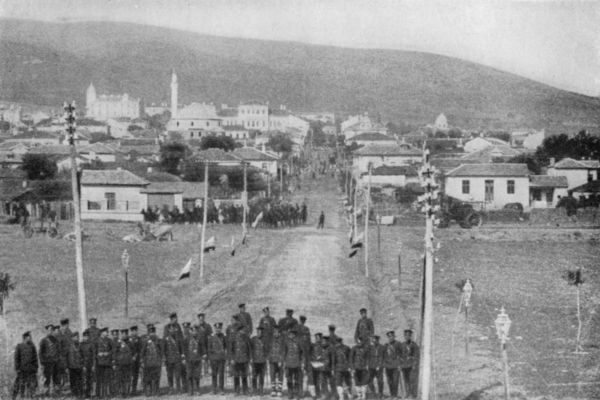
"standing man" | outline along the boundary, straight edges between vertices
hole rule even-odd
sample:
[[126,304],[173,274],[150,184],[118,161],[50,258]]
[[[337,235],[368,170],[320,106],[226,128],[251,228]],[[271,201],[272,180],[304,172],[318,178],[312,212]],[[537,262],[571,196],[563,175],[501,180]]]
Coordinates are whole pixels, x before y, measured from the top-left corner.
[[45,395],[48,396],[51,394],[51,382],[55,391],[58,389],[59,383],[58,369],[59,357],[59,345],[58,340],[56,337],[55,325],[49,324],[45,326],[47,334],[41,341],[39,347],[39,359],[43,369],[44,381]]
[[162,359],[163,349],[162,342],[156,334],[156,328],[150,324],[147,328],[148,332],[147,336],[143,339],[140,357],[141,365],[143,372],[144,391],[146,396],[153,396],[158,395],[159,391],[160,376],[160,372],[162,364]]
[[89,328],[87,329],[89,334],[89,339],[92,343],[96,344],[100,336],[100,331],[98,327],[97,326],[97,318],[90,318],[89,321]]
[[324,346],[321,332],[314,335],[315,339],[315,343],[311,345],[310,354],[309,392],[313,400],[321,397],[321,388],[326,389],[323,384],[323,373],[326,367],[329,366],[327,349]]
[[167,374],[168,385],[170,394],[174,394],[174,382],[176,389],[176,393],[180,393],[182,384],[181,379],[182,362],[185,363],[185,358],[182,341],[178,339],[178,333],[175,325],[170,325],[170,330],[167,336],[163,338],[164,348],[164,356]]
[[362,339],[361,343],[369,345],[371,338],[374,334],[374,325],[372,319],[367,316],[367,308],[361,308],[359,312],[360,316],[356,326],[354,337],[355,342],[358,343],[358,338]]
[[232,316],[230,325],[227,326],[225,334],[226,335],[226,339],[228,356],[231,356],[233,352],[233,345],[238,331],[240,326],[243,327],[243,326],[239,320],[239,314],[237,314]]
[[417,396],[417,386],[416,381],[419,361],[420,351],[418,346],[412,339],[413,331],[410,329],[405,329],[404,334],[405,341],[402,345],[402,355],[400,365],[402,376],[408,396],[416,398]]
[[262,396],[264,388],[264,379],[266,370],[267,348],[267,344],[264,335],[264,331],[262,326],[257,327],[257,335],[252,338],[251,341],[252,375],[252,388],[255,395]]
[[356,391],[358,396],[358,400],[366,400],[367,390],[367,386],[369,382],[369,343],[363,341],[362,337],[358,337],[358,343],[351,349],[351,365],[354,372],[354,376]]
[[338,336],[337,341],[332,350],[332,367],[334,374],[334,378],[339,400],[344,400],[345,394],[350,400],[350,396],[352,387],[351,371],[350,373],[351,363],[350,355],[351,351],[350,348],[344,344],[342,338]]
[[130,327],[129,343],[132,353],[133,362],[131,368],[131,376],[130,391],[132,396],[136,396],[138,382],[139,378],[140,364],[140,359],[141,353],[142,343],[141,339],[138,334],[138,329],[137,325],[135,325]]
[[323,342],[324,356],[324,366],[322,374],[322,390],[332,394],[336,392],[336,387],[332,369],[333,368],[333,364],[332,356],[333,346],[331,343],[330,337],[324,335],[322,338]]
[[195,389],[199,393],[199,386],[201,375],[201,369],[202,357],[205,352],[204,346],[197,331],[198,329],[196,325],[191,327],[191,333],[184,339],[185,364],[188,392],[193,397]]
[[321,211],[319,218],[317,229],[324,229],[325,216],[323,211]]
[[100,337],[97,344],[96,349],[96,397],[101,398],[109,397],[111,392],[112,376],[112,372],[114,364],[113,354],[114,352],[114,345],[112,340],[108,336],[108,328],[106,327],[100,329]]
[[[197,316],[198,322],[195,327],[200,343],[200,347],[202,351],[202,356],[206,356],[206,354],[208,347],[208,341],[213,332],[211,325],[205,321],[205,314],[200,312]],[[208,374],[208,362],[204,362],[203,370]]]
[[293,399],[295,395],[299,398],[301,397],[300,391],[302,386],[300,381],[301,375],[301,370],[304,360],[304,355],[302,351],[302,347],[297,337],[297,328],[292,328],[288,333],[288,337],[285,343],[284,350],[284,364],[286,371],[286,376],[288,391],[288,395],[289,399]]
[[275,328],[277,327],[277,323],[274,318],[270,315],[270,311],[269,307],[264,307],[262,311],[263,315],[259,322],[259,327],[263,329],[263,336],[268,354],[273,337]]
[[15,370],[17,374],[12,393],[12,399],[14,400],[20,394],[21,398],[28,397],[33,398],[36,389],[37,383],[38,360],[36,348],[32,341],[30,332],[25,332],[22,336],[22,342],[17,345],[15,350],[14,357]]
[[89,330],[87,329],[83,331],[80,347],[83,360],[82,380],[83,390],[83,395],[87,398],[91,397],[93,386],[93,382],[94,380],[93,375],[95,371],[95,344],[91,342]]
[[69,327],[69,319],[65,318],[60,321],[60,329],[56,337],[57,337],[59,345],[59,359],[58,370],[57,372],[59,377],[60,387],[62,389],[66,383],[68,378],[68,373],[67,358],[72,339],[72,333]]
[[239,309],[239,320],[241,324],[245,327],[247,335],[251,336],[253,332],[253,324],[251,315],[247,312],[246,311],[245,305],[246,304],[242,303],[238,305]]
[[234,389],[236,394],[238,395],[242,393],[247,396],[248,392],[248,381],[247,377],[249,364],[251,357],[251,346],[249,337],[244,326],[240,325],[237,333],[234,338],[232,349],[232,359],[234,371]]
[[169,336],[172,328],[175,329],[175,335],[178,340],[183,340],[183,333],[181,325],[178,322],[178,318],[177,313],[174,312],[169,315],[170,321],[164,327],[163,334],[163,338],[165,338]]
[[299,380],[300,384],[300,395],[304,395],[303,381],[304,383],[304,371],[309,374],[310,370],[310,361],[309,356],[311,348],[311,334],[310,330],[306,324],[307,317],[302,314],[299,318],[300,322],[298,326],[298,340],[301,346],[304,356],[305,364],[300,372],[300,376]]
[[[117,374],[117,367],[115,364],[114,354],[113,357],[113,368],[111,372],[110,396],[114,397],[119,395],[119,380]],[[110,332],[110,340],[112,341],[114,350],[118,349],[119,341],[119,329],[111,329]]]
[[219,322],[214,324],[215,329],[215,333],[208,338],[208,343],[207,356],[211,365],[212,379],[212,386],[213,394],[224,393],[225,369],[225,365],[227,358],[227,345],[225,336],[222,332],[223,323]]
[[283,371],[283,365],[285,353],[285,347],[284,338],[281,333],[280,327],[275,327],[274,334],[270,344],[268,355],[269,368],[270,372],[271,390],[271,397],[282,397]]
[[335,332],[336,330],[336,326],[332,324],[331,323],[328,327],[329,333],[329,341],[330,345],[332,348],[336,346],[338,342],[338,337]]
[[286,312],[286,316],[283,318],[279,320],[278,325],[281,331],[281,334],[285,337],[291,329],[296,328],[298,324],[298,320],[293,317],[294,310],[292,309],[287,309]]
[[81,398],[83,397],[83,376],[84,360],[82,350],[79,341],[79,335],[76,331],[72,336],[67,353],[67,365],[69,373],[70,385],[72,395]]
[[[373,394],[377,393],[380,400],[383,396],[383,359],[384,347],[379,343],[380,338],[377,334],[371,337],[371,343],[369,351],[369,388]],[[377,379],[377,392],[375,389],[374,380]]]
[[391,397],[398,397],[399,373],[400,361],[402,354],[402,347],[400,343],[395,340],[395,331],[390,331],[386,333],[389,342],[384,346],[383,359],[383,367],[384,367]]
[[129,333],[128,329],[122,329],[115,349],[115,355],[114,353],[116,367],[117,387],[117,392],[120,392],[121,397],[126,397],[130,395],[131,391],[131,379],[134,360],[134,353],[129,342],[128,333]]

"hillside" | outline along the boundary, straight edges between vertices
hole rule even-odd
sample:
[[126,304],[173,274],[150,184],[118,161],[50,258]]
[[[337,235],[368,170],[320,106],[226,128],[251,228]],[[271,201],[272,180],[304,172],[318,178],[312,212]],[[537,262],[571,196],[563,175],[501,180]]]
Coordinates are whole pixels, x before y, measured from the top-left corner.
[[469,62],[433,54],[390,50],[364,50],[308,45],[297,43],[224,38],[135,24],[93,22],[60,24],[0,19],[0,100],[26,102],[47,105],[63,104],[64,99],[74,98],[82,104],[85,88],[93,81],[99,93],[126,93],[143,98],[146,103],[168,101],[170,70],[176,68],[180,84],[180,102],[205,101],[234,104],[246,100],[270,101],[272,105],[284,104],[293,109],[325,109],[344,114],[362,111],[379,112],[384,119],[417,123],[432,122],[437,114],[444,112],[452,124],[473,128],[521,126],[544,127],[567,125],[571,131],[580,127],[600,124],[600,99],[563,91],[528,79]]

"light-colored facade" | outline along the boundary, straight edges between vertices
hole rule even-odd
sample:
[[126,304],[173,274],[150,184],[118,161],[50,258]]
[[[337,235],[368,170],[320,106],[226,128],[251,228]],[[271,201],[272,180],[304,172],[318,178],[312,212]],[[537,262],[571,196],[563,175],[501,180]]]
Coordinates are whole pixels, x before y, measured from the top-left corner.
[[468,153],[477,152],[475,151],[480,151],[488,147],[497,145],[498,146],[509,146],[509,143],[499,139],[490,137],[477,137],[467,141],[464,145],[464,151]]
[[234,150],[233,155],[246,162],[251,166],[271,175],[276,177],[278,167],[279,157],[267,153],[251,147],[242,147]]
[[372,121],[370,117],[366,114],[360,115],[351,116],[346,120],[341,123],[341,132],[346,140],[350,139],[354,136],[364,133],[369,132],[375,132],[383,134],[387,134],[388,131],[387,128],[380,123]]
[[597,180],[598,178],[598,172],[600,169],[600,162],[597,160],[577,160],[570,158],[565,158],[556,163],[551,159],[551,165],[548,167],[547,174],[554,176],[566,176],[568,183],[568,190],[584,184],[590,181]]
[[532,151],[537,149],[543,142],[545,138],[545,133],[544,129],[539,131],[531,129],[524,129],[520,130],[514,131],[510,133],[510,144],[512,147],[521,148]]
[[377,145],[382,145],[386,146],[395,145],[397,142],[395,138],[390,136],[375,132],[365,132],[345,140],[345,145],[350,145],[355,142],[357,146]]
[[422,162],[422,152],[419,150],[407,144],[395,144],[390,146],[383,145],[368,145],[353,152],[353,166],[356,172],[360,173],[364,173],[368,171],[369,165],[373,168],[384,166],[404,166]]
[[132,98],[126,93],[122,95],[97,95],[93,84],[90,84],[86,92],[86,117],[101,121],[105,121],[111,118],[115,118],[126,117],[134,119],[140,117],[140,99],[136,98]]
[[191,103],[191,104],[177,111],[176,117],[169,120],[167,127],[167,132],[176,132],[182,135],[185,140],[201,139],[204,136],[212,134],[220,134],[225,132],[222,126],[222,119],[217,114],[214,104],[198,103]]
[[536,175],[530,175],[530,203],[532,208],[554,208],[562,197],[568,196],[568,182],[566,176]]

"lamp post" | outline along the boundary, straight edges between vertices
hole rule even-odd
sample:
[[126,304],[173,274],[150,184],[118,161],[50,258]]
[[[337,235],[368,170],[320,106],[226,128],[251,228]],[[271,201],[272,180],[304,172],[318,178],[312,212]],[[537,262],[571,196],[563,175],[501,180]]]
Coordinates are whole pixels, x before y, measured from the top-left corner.
[[124,250],[121,257],[122,265],[124,271],[125,285],[125,318],[128,318],[128,279],[129,259],[129,255],[127,249],[124,249]]
[[508,364],[506,346],[506,341],[508,337],[509,331],[511,325],[511,321],[505,311],[504,307],[502,307],[495,321],[495,325],[497,334],[501,342],[501,346],[503,365],[504,387],[504,396],[505,400],[507,400],[510,398],[509,389],[509,385]]
[[469,346],[469,341],[468,318],[468,314],[470,305],[470,301],[473,289],[473,287],[470,279],[467,278],[464,285],[462,290],[463,292],[463,297],[465,308],[465,353],[468,358],[470,353]]

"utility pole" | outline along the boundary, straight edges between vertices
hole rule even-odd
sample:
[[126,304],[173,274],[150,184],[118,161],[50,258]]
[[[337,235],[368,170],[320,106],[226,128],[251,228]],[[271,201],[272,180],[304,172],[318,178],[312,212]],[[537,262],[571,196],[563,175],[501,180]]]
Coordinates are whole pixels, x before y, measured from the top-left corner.
[[202,281],[204,274],[204,249],[206,229],[207,219],[208,200],[209,186],[209,164],[208,159],[205,164],[205,172],[204,177],[205,187],[203,207],[203,219],[201,231],[201,240],[200,263],[200,278]]
[[423,210],[426,216],[425,245],[425,255],[423,277],[423,289],[422,320],[420,365],[419,378],[419,400],[430,400],[432,365],[433,325],[433,264],[434,260],[433,235],[433,229],[436,211],[439,206],[434,206],[434,200],[437,199],[438,191],[438,186],[435,180],[435,168],[431,167],[429,156],[429,150],[424,147],[423,152],[423,164],[419,172],[421,184],[425,189],[425,194],[418,199],[424,203]]
[[364,241],[365,251],[364,253],[365,257],[365,277],[369,278],[369,264],[368,266],[369,258],[369,249],[368,245],[369,229],[369,212],[370,198],[371,178],[371,174],[372,166],[373,165],[369,164],[368,169],[368,179],[367,190],[365,196],[365,204],[366,202],[365,209],[366,209],[364,217],[365,219],[365,243]]
[[66,129],[69,141],[70,149],[71,177],[74,212],[75,245],[76,253],[76,274],[78,294],[78,303],[80,323],[80,328],[82,331],[87,328],[87,317],[86,300],[83,267],[82,244],[82,238],[80,204],[80,200],[77,165],[76,159],[77,155],[75,144],[75,101],[70,104],[66,103],[64,105],[66,124]]
[[128,296],[129,292],[128,287],[128,279],[129,259],[129,255],[127,249],[124,249],[121,259],[122,261],[122,265],[124,270],[125,286],[125,318],[128,319]]
[[271,188],[270,177],[270,173],[267,173],[267,197],[270,198],[271,196]]
[[241,161],[243,162],[243,177],[244,181],[243,204],[243,235],[244,239],[247,233],[247,206],[248,202],[247,181],[247,164],[245,161]]

